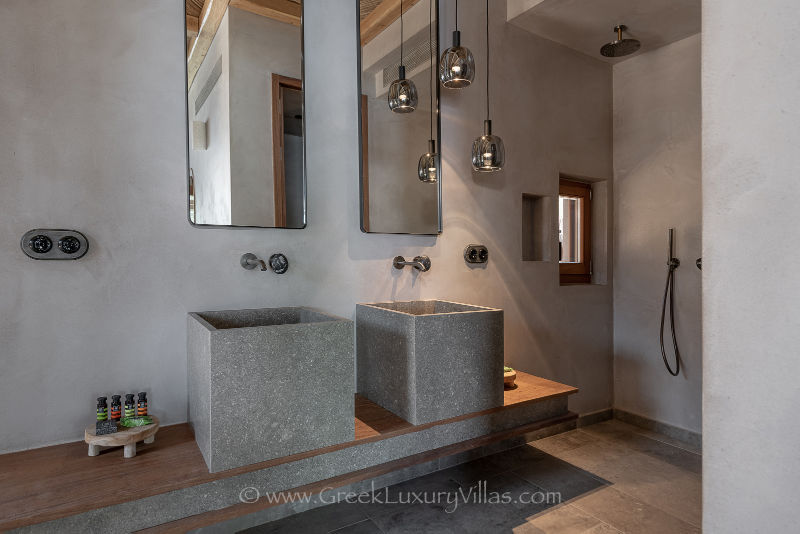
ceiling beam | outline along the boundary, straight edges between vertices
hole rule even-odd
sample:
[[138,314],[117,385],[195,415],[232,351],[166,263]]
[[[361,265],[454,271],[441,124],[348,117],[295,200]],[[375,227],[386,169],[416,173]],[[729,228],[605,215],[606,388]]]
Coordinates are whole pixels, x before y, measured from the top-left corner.
[[187,14],[186,17],[186,21],[187,37],[192,38],[197,37],[199,30],[199,17],[192,16]]
[[229,4],[229,0],[205,0],[199,19],[200,26],[198,31],[198,35],[189,51],[189,55],[187,61],[188,85],[190,87],[210,47],[214,37],[220,25]]
[[[399,18],[400,12],[401,0],[383,0],[361,23],[361,45],[363,46],[373,39]],[[403,0],[402,5],[404,14],[420,0]]]
[[237,8],[282,22],[298,26],[301,24],[302,7],[299,3],[292,0],[230,0],[230,5]]

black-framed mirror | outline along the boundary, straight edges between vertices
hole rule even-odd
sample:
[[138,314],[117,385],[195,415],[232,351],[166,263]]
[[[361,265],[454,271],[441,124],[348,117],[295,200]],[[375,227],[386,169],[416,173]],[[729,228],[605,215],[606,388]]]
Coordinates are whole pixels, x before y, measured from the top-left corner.
[[[360,180],[361,231],[371,233],[438,235],[442,230],[441,199],[441,160],[437,152],[441,145],[440,128],[438,68],[439,49],[438,22],[439,0],[385,0],[378,2],[361,0],[359,4],[360,72],[361,175]],[[416,95],[408,93],[408,82],[413,84]],[[401,108],[413,103],[413,112]],[[420,161],[425,154],[433,156]],[[404,78],[402,85],[396,83]]]
[[305,129],[304,125],[302,0],[283,0],[268,10],[256,2],[240,0],[216,3],[200,0],[185,0],[186,16],[188,161],[187,212],[190,223],[197,227],[305,228],[306,224]]

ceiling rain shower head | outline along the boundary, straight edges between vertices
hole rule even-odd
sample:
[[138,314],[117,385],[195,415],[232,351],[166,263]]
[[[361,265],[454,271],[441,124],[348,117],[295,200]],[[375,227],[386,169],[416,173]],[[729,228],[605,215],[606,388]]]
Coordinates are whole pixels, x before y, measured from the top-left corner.
[[627,26],[623,25],[614,26],[614,30],[617,34],[617,39],[602,46],[600,53],[606,57],[620,57],[629,55],[639,50],[641,43],[635,39],[623,39],[622,33],[627,30]]

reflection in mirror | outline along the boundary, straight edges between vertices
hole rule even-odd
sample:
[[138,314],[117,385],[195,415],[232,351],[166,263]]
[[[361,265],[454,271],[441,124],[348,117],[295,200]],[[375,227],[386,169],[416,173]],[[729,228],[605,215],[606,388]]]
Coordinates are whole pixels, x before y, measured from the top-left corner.
[[[361,132],[362,138],[361,225],[364,232],[410,234],[437,234],[441,232],[441,167],[437,151],[441,144],[439,139],[438,31],[438,0],[360,0],[361,72]],[[404,78],[413,83],[416,90],[417,101],[413,111],[399,113],[390,109],[390,88]]]
[[188,97],[189,163],[189,221],[196,225],[295,228],[303,228],[306,223],[306,189],[304,171],[304,149],[301,22],[302,6],[300,0],[282,0],[266,6],[264,2],[253,0],[233,0],[222,2],[186,0]]

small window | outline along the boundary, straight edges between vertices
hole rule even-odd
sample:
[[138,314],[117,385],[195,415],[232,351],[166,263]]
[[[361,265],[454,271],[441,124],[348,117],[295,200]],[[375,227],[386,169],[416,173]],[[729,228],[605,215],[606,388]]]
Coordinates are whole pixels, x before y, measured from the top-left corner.
[[591,184],[561,179],[559,191],[559,258],[560,280],[561,284],[587,284],[591,282]]

